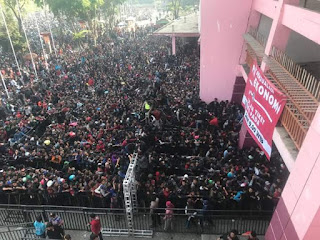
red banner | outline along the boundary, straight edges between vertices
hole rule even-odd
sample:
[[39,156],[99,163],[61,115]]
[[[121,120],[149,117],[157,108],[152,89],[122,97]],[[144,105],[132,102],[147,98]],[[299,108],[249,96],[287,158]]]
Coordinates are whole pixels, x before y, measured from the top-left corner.
[[286,102],[286,98],[284,94],[277,89],[265,76],[255,61],[252,66],[247,81],[244,95],[242,100],[242,104],[245,110],[244,121],[249,132],[259,146],[265,153],[267,158],[270,159],[272,144],[272,138],[275,127],[281,114]]

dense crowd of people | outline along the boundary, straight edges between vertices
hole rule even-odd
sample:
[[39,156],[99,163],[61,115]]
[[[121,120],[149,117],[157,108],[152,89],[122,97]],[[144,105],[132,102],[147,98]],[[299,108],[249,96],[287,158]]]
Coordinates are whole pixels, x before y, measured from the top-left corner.
[[[35,60],[39,79],[36,78],[30,61],[24,61],[21,76],[11,57],[2,57],[0,64],[11,97],[7,99],[2,90],[1,115],[1,146],[0,197],[2,203],[9,201],[6,196],[11,195],[10,201],[15,203],[89,206],[113,208],[123,208],[123,180],[134,152],[139,153],[136,176],[139,206],[153,209],[169,207],[185,208],[192,213],[193,209],[218,209],[272,210],[280,195],[286,178],[286,168],[277,156],[268,162],[259,148],[238,149],[238,133],[241,127],[243,114],[242,107],[232,102],[215,100],[208,105],[199,99],[199,52],[195,43],[180,44],[177,55],[170,55],[170,40],[165,37],[155,37],[138,30],[134,36],[124,34],[120,37],[101,36],[95,46],[82,50],[68,49],[57,57],[50,55],[47,69],[42,58]],[[20,194],[18,201],[14,194]]]

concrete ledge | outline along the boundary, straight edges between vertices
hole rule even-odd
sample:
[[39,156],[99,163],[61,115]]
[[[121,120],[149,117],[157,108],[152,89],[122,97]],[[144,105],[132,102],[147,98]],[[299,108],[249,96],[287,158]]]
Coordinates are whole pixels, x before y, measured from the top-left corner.
[[273,138],[273,140],[279,152],[289,171],[289,173],[292,169],[295,163],[298,153],[298,151],[294,143],[288,134],[284,127],[276,127],[274,131]]

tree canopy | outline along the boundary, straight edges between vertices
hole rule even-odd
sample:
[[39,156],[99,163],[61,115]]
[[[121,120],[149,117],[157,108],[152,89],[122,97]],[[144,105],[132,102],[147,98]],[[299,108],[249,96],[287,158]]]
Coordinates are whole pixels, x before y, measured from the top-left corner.
[[[12,2],[14,1],[5,0],[4,1],[0,1],[1,7],[1,11],[2,10],[6,21],[10,36],[11,36],[12,42],[16,51],[20,51],[24,49],[26,47],[25,44],[25,40],[22,33],[21,19],[17,10],[17,6]],[[2,48],[3,52],[11,51],[11,48],[9,40],[4,22],[2,17],[2,13],[0,11],[0,45]],[[17,21],[14,20],[16,19]]]

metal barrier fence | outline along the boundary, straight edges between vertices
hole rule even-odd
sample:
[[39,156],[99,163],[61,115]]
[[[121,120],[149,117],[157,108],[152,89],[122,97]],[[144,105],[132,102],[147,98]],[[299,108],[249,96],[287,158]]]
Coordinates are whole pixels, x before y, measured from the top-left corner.
[[[78,192],[73,195],[69,192],[65,192],[50,194],[43,192],[31,193],[31,194],[24,190],[14,192],[6,193],[0,193],[0,204],[7,204],[30,205],[41,205],[64,206],[71,206],[86,207],[99,208],[105,207],[106,203],[105,198],[95,196],[90,192]],[[120,200],[119,203],[121,208],[123,204]]]
[[124,209],[112,209],[90,208],[67,207],[45,206],[34,206],[4,205],[0,205],[0,226],[6,226],[16,224],[22,224],[26,222],[34,222],[37,216],[41,216],[44,222],[49,221],[49,216],[51,212],[53,212],[60,216],[64,221],[64,228],[70,230],[89,230],[87,225],[90,221],[90,214],[94,213],[100,217],[101,223],[104,226],[108,226],[109,228],[120,229],[127,229],[126,215]]
[[[128,227],[126,213],[124,209],[112,209],[90,208],[71,207],[39,206],[0,205],[0,225],[3,226],[15,224],[20,224],[24,222],[33,222],[37,216],[41,215],[44,221],[48,221],[50,212],[54,212],[64,220],[64,228],[67,230],[80,230],[84,231],[89,230],[87,224],[90,220],[90,214],[94,213],[100,217],[101,222],[103,229],[103,234],[108,235],[126,235],[130,234],[134,236],[138,231],[139,233],[148,231],[149,236],[153,231],[166,231],[186,233],[191,233],[220,234],[228,231],[232,229],[236,229],[240,232],[244,232],[254,230],[260,235],[264,235],[271,219],[272,212],[258,211],[204,211],[200,209],[193,211],[197,214],[191,215],[185,214],[184,209],[174,209],[174,216],[172,220],[172,229],[165,229],[166,224],[164,219],[165,209],[156,209],[154,214],[150,214],[150,209],[137,209],[133,214],[132,220],[134,232],[130,232]],[[9,231],[0,233],[0,238],[7,239],[25,239],[26,236],[30,238],[32,234],[30,229],[24,231],[22,230]],[[13,237],[8,237],[11,233]]]
[[166,226],[164,218],[165,214],[165,209],[158,209],[158,214],[152,214],[139,212],[134,214],[134,229],[146,229],[150,228],[156,232],[169,231],[173,232],[186,233],[211,234],[219,234],[227,232],[233,229],[240,231],[238,232],[256,231],[258,235],[264,235],[267,229],[273,212],[268,212],[262,211],[258,212],[242,211],[207,211],[204,215],[201,209],[196,210],[197,214],[191,215],[184,214],[184,209],[174,209],[174,216],[172,220],[172,229],[165,229]]
[[24,238],[29,230],[31,230],[32,229],[22,228],[24,229],[11,230],[13,231],[0,232],[0,240],[20,240]]

